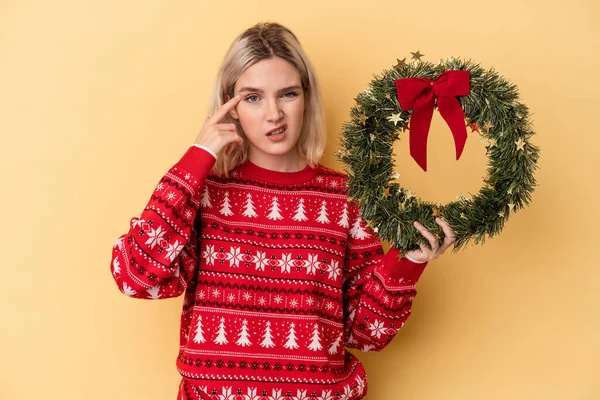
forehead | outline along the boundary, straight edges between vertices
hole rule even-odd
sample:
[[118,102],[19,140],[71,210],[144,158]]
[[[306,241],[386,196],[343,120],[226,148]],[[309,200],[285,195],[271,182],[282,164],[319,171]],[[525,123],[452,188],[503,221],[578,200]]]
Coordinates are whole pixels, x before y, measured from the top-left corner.
[[271,90],[277,90],[284,87],[300,85],[301,79],[299,71],[291,64],[282,58],[276,57],[262,60],[247,68],[238,79],[235,85],[235,89],[237,90],[243,87],[249,87],[261,89],[268,91]]

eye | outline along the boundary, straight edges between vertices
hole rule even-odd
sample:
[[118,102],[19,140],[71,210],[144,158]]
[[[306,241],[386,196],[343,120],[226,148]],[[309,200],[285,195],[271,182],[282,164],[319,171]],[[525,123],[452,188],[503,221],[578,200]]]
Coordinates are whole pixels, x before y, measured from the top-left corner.
[[292,98],[297,96],[298,94],[297,92],[293,91],[289,92],[288,92],[283,95],[285,97]]
[[246,97],[245,100],[250,103],[254,103],[254,102],[258,101],[258,96],[256,95],[250,95]]

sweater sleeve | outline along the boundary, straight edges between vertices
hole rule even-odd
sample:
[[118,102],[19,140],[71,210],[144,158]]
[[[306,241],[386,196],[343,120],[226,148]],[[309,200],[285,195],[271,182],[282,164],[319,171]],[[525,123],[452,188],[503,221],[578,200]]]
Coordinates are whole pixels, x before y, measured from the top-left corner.
[[112,249],[111,271],[116,284],[123,293],[131,297],[146,299],[159,299],[179,296],[193,280],[197,270],[199,233],[193,225],[200,206],[200,193],[206,178],[216,159],[206,150],[196,147],[190,147],[180,160],[161,178],[140,217],[131,218],[128,232],[119,237]]
[[365,227],[365,222],[360,216],[358,207],[354,206],[351,210],[353,224],[348,237],[344,270],[344,306],[345,310],[344,327],[345,346],[365,351],[380,351],[391,341],[410,315],[412,302],[416,294],[415,284],[421,275],[427,263],[415,263],[406,258],[401,258],[401,252],[392,246],[385,255],[380,240],[373,230]]

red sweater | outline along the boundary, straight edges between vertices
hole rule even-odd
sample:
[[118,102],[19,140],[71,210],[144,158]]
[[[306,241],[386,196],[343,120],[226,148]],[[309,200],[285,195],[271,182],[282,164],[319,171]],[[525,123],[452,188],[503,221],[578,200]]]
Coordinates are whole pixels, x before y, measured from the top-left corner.
[[146,299],[164,299],[185,294],[181,320],[180,343],[177,367],[183,377],[178,398],[297,400],[301,399],[346,400],[363,398],[367,392],[364,367],[345,347],[378,351],[388,344],[409,316],[416,283],[426,264],[416,264],[402,257],[393,246],[385,256],[381,244],[373,229],[366,227],[355,204],[347,199],[345,189],[346,176],[320,165],[295,172],[275,172],[247,162],[233,170],[228,179],[209,172],[216,161],[211,153],[191,146],[184,156],[161,179],[140,217],[131,219],[129,232],[118,239],[113,248],[111,270],[119,289],[128,296]]

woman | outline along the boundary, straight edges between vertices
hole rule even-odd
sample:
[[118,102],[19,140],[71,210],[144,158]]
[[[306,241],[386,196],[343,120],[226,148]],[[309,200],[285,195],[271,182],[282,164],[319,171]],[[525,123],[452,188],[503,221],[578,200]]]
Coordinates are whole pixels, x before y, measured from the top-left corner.
[[113,249],[112,273],[120,289],[130,297],[158,299],[177,296],[185,291],[177,366],[182,376],[179,399],[361,399],[367,394],[366,374],[360,362],[345,347],[379,351],[387,345],[409,317],[416,283],[428,261],[438,257],[454,242],[454,232],[444,220],[436,219],[446,235],[443,245],[417,221],[414,225],[431,245],[402,255],[393,246],[385,255],[376,233],[365,225],[357,205],[346,197],[345,175],[318,164],[325,145],[323,109],[317,79],[305,54],[293,32],[278,24],[258,24],[239,35],[231,46],[220,69],[212,102],[213,115],[207,118],[195,142],[160,181],[140,217],[132,219],[129,232],[120,237]]

